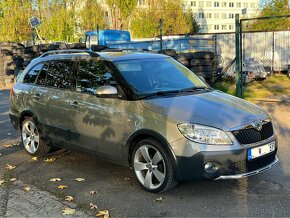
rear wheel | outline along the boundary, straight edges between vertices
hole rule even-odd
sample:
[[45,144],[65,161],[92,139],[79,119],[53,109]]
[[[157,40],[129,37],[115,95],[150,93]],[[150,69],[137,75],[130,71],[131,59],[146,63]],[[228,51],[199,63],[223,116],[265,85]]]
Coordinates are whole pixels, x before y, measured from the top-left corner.
[[46,145],[43,140],[42,137],[41,131],[37,123],[33,118],[29,117],[23,121],[21,128],[21,134],[22,142],[26,151],[30,154],[34,156],[43,156],[47,154],[51,149],[51,147]]
[[173,188],[177,183],[174,177],[174,170],[172,162],[166,150],[160,143],[153,139],[146,139],[139,142],[136,146],[133,151],[132,165],[134,170],[135,175],[140,185],[146,190],[150,192],[164,192]]

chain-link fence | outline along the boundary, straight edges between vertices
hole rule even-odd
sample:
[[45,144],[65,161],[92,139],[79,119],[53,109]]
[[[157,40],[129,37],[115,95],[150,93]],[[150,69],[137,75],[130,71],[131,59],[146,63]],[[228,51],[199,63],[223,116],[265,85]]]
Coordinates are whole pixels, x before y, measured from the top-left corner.
[[290,16],[284,16],[280,17],[271,17],[248,19],[240,19],[240,47],[241,51],[240,55],[241,61],[241,76],[243,87],[243,97],[250,99],[261,99],[276,100],[289,99],[290,93],[290,81],[289,77],[290,55],[290,31],[289,27],[290,21]]

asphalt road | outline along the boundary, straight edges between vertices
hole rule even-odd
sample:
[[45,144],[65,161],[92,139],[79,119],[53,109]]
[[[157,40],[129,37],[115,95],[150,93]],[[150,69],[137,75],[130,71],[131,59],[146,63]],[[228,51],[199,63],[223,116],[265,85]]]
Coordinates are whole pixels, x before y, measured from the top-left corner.
[[[152,194],[144,191],[138,185],[131,170],[125,167],[98,160],[94,157],[87,154],[61,150],[49,155],[57,159],[50,163],[43,158],[35,161],[24,151],[21,144],[8,149],[2,145],[18,137],[8,121],[7,113],[8,109],[8,91],[0,91],[0,153],[0,172],[5,170],[6,164],[12,164],[16,166],[14,170],[9,172],[13,177],[17,177],[27,184],[33,184],[42,190],[46,190],[62,199],[67,195],[73,196],[79,209],[85,210],[94,217],[96,211],[88,209],[91,202],[97,205],[100,210],[109,209],[111,217],[124,217],[128,216],[139,217],[174,217],[178,216],[187,217],[197,216],[216,217],[226,216],[235,217],[239,216],[280,217],[290,217],[290,113],[289,106],[281,105],[266,104],[262,107],[267,109],[276,121],[276,126],[279,137],[279,145],[278,156],[281,162],[277,166],[261,174],[251,177],[238,180],[228,180],[193,182],[182,182],[174,189],[168,192],[160,194]],[[60,177],[62,181],[53,183],[48,180],[54,177]],[[57,185],[67,185],[68,189],[58,190]],[[74,181],[76,177],[86,178],[83,182]],[[158,197],[163,197],[163,202],[154,201]],[[98,194],[90,195],[91,190],[96,190]]]

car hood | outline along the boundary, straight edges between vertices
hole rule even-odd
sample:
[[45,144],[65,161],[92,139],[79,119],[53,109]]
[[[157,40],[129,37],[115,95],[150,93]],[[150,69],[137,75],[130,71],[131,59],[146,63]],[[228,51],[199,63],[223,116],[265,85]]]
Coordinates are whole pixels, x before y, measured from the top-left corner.
[[219,91],[213,91],[209,92],[191,95],[158,98],[152,99],[142,100],[142,104],[148,109],[162,115],[176,123],[188,122],[200,124],[214,127],[228,131],[238,128],[253,121],[266,119],[270,117],[261,108],[251,103],[236,97],[224,93]]

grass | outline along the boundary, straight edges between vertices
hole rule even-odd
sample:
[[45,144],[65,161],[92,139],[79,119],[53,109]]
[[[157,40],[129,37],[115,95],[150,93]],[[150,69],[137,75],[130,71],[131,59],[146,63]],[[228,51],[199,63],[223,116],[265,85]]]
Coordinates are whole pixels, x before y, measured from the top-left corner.
[[[267,99],[275,98],[286,95],[290,95],[290,79],[285,75],[278,74],[280,75],[275,75],[271,76],[264,80],[260,81],[253,81],[247,84],[244,88],[244,99],[248,100]],[[235,95],[235,91],[236,87],[235,83],[232,81],[223,81],[216,83],[214,87],[217,89],[229,94],[234,95]]]

